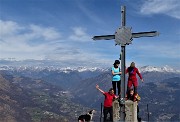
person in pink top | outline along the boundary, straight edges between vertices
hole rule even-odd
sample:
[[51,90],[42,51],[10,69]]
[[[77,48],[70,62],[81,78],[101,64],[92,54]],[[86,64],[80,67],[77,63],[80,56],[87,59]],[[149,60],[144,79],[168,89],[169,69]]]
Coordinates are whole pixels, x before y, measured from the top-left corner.
[[128,79],[127,88],[127,92],[125,93],[128,93],[132,86],[133,84],[134,88],[134,100],[138,99],[137,98],[137,93],[138,81],[136,75],[137,73],[138,75],[142,81],[143,83],[144,81],[141,74],[140,73],[138,69],[138,68],[135,67],[135,63],[133,61],[130,66],[131,67],[129,67],[125,70],[127,71],[125,72],[129,74]]
[[[108,122],[106,121],[111,122],[113,122],[113,111],[112,104],[114,99],[119,97],[115,95],[114,92],[113,88],[111,88],[110,87],[109,92],[104,92],[101,88],[100,90],[99,85],[96,85],[96,89],[100,91],[105,97],[104,102],[104,107],[103,111],[104,117],[104,122]],[[110,115],[110,120],[111,121],[107,120],[107,116],[108,112]]]

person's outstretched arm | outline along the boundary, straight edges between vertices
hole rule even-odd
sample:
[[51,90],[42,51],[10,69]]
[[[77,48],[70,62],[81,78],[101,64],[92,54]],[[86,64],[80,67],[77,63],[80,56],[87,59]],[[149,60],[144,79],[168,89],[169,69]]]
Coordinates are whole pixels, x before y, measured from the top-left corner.
[[96,89],[98,89],[102,94],[106,93],[101,89],[98,87],[100,86],[96,84]]

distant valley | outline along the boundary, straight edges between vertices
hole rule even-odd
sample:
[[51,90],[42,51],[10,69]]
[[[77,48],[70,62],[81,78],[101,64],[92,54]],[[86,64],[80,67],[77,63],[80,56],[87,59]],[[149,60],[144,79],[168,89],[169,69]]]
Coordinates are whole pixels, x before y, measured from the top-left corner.
[[[41,121],[53,121],[53,122],[61,120],[63,122],[69,121],[70,122],[76,120],[78,115],[84,113],[88,110],[93,108],[97,110],[98,112],[95,117],[97,121],[99,117],[100,103],[103,102],[103,96],[95,89],[95,85],[99,84],[102,89],[106,91],[111,87],[111,73],[110,69],[104,68],[87,68],[83,67],[73,68],[60,68],[48,67],[44,68],[40,67],[20,67],[0,66],[0,78],[1,106],[0,104],[1,119],[0,121],[4,121],[7,119],[16,121],[20,122],[25,120],[30,122]],[[180,111],[177,107],[180,96],[180,72],[167,67],[163,68],[158,68],[147,66],[140,68],[140,70],[144,78],[145,82],[140,84],[138,91],[142,99],[140,103],[140,113],[143,119],[147,121],[147,104],[149,105],[150,117],[151,121],[180,121]]]
[[25,77],[20,76],[8,75],[1,73],[0,76],[0,93],[1,91],[0,100],[1,101],[0,108],[0,122],[11,122],[9,121],[16,122],[57,122],[55,121],[67,122],[74,121],[77,119],[78,115],[83,113],[84,111],[88,111],[89,109],[79,104],[77,104],[71,101],[71,96],[68,92],[57,86],[52,85],[39,79],[33,79]]

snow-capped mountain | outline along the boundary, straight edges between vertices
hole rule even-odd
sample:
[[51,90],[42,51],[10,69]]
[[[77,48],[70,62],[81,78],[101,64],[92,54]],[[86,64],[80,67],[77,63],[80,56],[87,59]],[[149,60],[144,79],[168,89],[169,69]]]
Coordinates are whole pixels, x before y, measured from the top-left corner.
[[166,65],[167,66],[161,67],[148,66],[144,66],[138,69],[142,72],[167,72],[180,73],[180,70],[176,70],[172,68],[171,67]]
[[[65,68],[53,66],[44,66],[46,67],[38,66],[14,66],[2,65],[1,67],[0,65],[0,70],[9,70],[14,71],[12,70],[21,71],[28,70],[37,71],[41,71],[45,70],[50,71],[57,71],[67,73],[69,73],[73,71],[82,72],[90,71],[91,72],[97,71],[102,72],[110,71],[112,69],[110,68],[91,67],[65,67]],[[139,68],[140,72],[164,72],[169,73],[167,72],[171,73],[169,72],[176,73],[180,73],[180,70],[176,70],[172,68],[171,67],[166,65],[167,66],[162,67],[146,66],[141,67]]]
[[41,71],[45,70],[52,71],[57,71],[67,73],[69,73],[73,71],[82,72],[89,71],[93,72],[96,71],[100,71],[105,72],[109,70],[108,68],[91,67],[90,68],[86,67],[76,67],[72,68],[70,67],[60,68],[62,67],[48,66],[44,67],[38,66],[14,66],[2,65],[4,66],[0,66],[0,70],[9,70],[14,71],[12,70],[21,71],[26,70]]
[[65,67],[67,68],[60,68],[59,70],[66,72],[71,71],[76,71],[80,72],[89,71],[93,72],[94,71],[102,71],[103,72],[108,71],[108,68],[104,68],[94,67],[87,68],[89,67],[77,67],[73,68],[69,67]]
[[[63,65],[59,62],[58,61],[40,60],[26,60],[18,61],[12,58],[6,60],[4,59],[0,59],[0,70],[11,70],[22,71],[26,70],[41,71],[45,70],[50,71],[57,71],[67,73],[69,73],[73,71],[82,72],[90,71],[91,72],[97,71],[104,72],[109,71],[111,70],[111,66],[101,67],[88,67],[88,65],[86,66],[79,66],[73,67],[75,66],[70,66],[69,64]],[[167,65],[163,67],[157,67],[146,65],[148,66],[138,67],[141,72],[167,72],[180,73],[180,69],[176,70]]]

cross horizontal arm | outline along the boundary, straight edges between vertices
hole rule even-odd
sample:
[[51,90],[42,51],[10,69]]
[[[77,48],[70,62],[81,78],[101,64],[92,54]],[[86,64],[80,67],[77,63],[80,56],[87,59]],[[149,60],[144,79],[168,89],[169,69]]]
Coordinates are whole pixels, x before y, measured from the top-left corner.
[[144,32],[132,33],[132,38],[136,38],[145,37],[151,37],[159,35],[160,34],[156,31],[152,31],[148,32]]
[[95,36],[91,39],[96,40],[108,40],[115,39],[115,35],[103,35],[101,36]]

